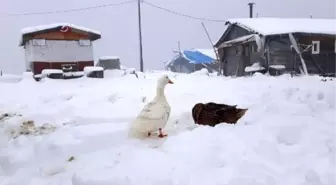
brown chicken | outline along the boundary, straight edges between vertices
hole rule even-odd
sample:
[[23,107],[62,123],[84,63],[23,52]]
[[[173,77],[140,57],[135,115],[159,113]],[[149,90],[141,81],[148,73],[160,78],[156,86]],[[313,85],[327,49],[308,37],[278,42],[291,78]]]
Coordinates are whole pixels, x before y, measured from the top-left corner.
[[214,126],[218,124],[223,123],[236,124],[239,119],[244,116],[246,112],[249,109],[241,109],[237,108],[236,109],[237,105],[233,105],[219,104],[211,102],[205,104],[201,103],[197,103],[192,109],[192,116],[194,120],[195,124]]

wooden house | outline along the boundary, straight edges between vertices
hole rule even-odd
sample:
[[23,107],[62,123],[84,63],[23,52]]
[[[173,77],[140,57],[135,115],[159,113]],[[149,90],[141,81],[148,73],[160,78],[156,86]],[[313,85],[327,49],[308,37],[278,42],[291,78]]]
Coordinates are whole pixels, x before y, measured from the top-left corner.
[[166,69],[173,72],[184,73],[191,73],[203,69],[201,68],[206,68],[209,72],[213,72],[218,71],[219,63],[217,62],[216,55],[213,49],[189,49],[178,53],[175,57],[166,64]]
[[227,28],[219,40],[215,45],[219,53],[221,73],[227,76],[242,76],[248,74],[252,71],[250,67],[258,67],[254,70],[264,73],[279,69],[283,70],[283,72],[296,73],[304,72],[305,66],[309,74],[330,75],[335,75],[335,56],[336,50],[335,46],[336,26],[336,19],[288,18],[243,18],[241,19],[230,19],[226,21]]
[[25,50],[26,71],[32,71],[34,75],[41,74],[44,69],[57,69],[66,72],[74,72],[83,71],[84,67],[89,66],[94,66],[93,46],[92,42],[101,38],[101,34],[97,31],[67,23],[55,23],[57,24],[44,25],[33,27],[23,28],[20,44]]

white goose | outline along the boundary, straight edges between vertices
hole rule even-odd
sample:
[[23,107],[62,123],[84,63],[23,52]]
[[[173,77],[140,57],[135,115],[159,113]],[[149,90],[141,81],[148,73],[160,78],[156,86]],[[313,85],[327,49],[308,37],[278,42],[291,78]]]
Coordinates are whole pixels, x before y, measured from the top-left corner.
[[167,84],[174,84],[167,75],[163,75],[158,79],[157,86],[156,95],[154,99],[150,102],[146,104],[135,120],[131,126],[129,134],[132,137],[140,137],[142,138],[149,137],[152,132],[160,131],[158,137],[162,138],[163,137],[167,136],[167,134],[162,134],[162,130],[166,125],[170,114],[171,108],[167,101],[164,93],[164,89]]

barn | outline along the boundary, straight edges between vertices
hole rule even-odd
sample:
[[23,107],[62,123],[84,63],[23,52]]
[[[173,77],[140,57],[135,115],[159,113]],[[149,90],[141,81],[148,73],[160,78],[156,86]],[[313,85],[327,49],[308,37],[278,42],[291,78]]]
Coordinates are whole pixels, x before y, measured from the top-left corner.
[[242,76],[250,74],[257,71],[265,73],[280,74],[275,71],[279,70],[293,74],[303,73],[325,75],[323,76],[335,75],[335,50],[336,23],[336,19],[291,18],[243,18],[239,19],[229,19],[224,23],[228,26],[215,46],[219,53],[221,73],[227,76]]
[[218,71],[219,66],[216,58],[217,58],[215,53],[213,49],[198,49],[192,48],[194,49],[183,50],[182,52],[178,52],[178,54],[171,59],[166,65],[166,69],[173,72],[186,73],[191,73],[203,69],[201,68],[206,68],[209,72],[213,72]]
[[41,74],[44,69],[54,69],[61,70],[66,73],[82,71],[87,66],[94,66],[93,46],[92,42],[101,38],[100,32],[87,28],[67,23],[55,23],[55,24],[35,26],[36,27],[29,27],[22,29],[21,34],[20,46],[24,47],[25,53],[25,65],[27,71],[31,71],[34,75]]

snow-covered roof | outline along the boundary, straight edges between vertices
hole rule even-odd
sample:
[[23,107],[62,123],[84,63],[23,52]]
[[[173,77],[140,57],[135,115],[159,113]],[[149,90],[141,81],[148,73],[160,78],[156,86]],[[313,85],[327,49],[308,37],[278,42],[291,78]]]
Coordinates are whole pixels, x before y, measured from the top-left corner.
[[214,62],[216,59],[216,54],[215,54],[213,49],[197,49],[193,48],[195,49],[185,50],[182,52],[182,56],[186,59],[189,60],[190,63],[196,64],[200,64],[204,63],[208,64]]
[[178,59],[181,57],[189,61],[189,63],[196,64],[208,64],[212,63],[217,60],[216,54],[213,49],[203,49],[191,48],[193,49],[184,50],[181,52],[181,56],[180,54],[177,55],[172,59],[165,64],[166,66],[167,67],[172,66],[176,61]]
[[242,18],[238,19],[228,19],[225,24],[235,24],[248,30],[264,35],[272,35],[292,33],[310,33],[321,34],[336,35],[336,19],[326,19],[304,18]]
[[85,66],[83,70],[85,74],[86,74],[97,71],[103,71],[104,70],[103,67],[97,66],[86,66],[86,68]]
[[43,25],[28,27],[23,28],[21,31],[20,47],[21,46],[23,46],[26,40],[32,39],[28,35],[40,33],[47,32],[51,30],[57,29],[61,29],[64,27],[68,27],[72,29],[78,30],[83,32],[87,32],[89,35],[90,40],[96,40],[101,38],[101,33],[98,31],[88,28],[82,26],[78,26],[73,24],[67,23],[52,23],[54,24]]
[[217,59],[215,51],[212,49],[205,49],[191,48],[193,49],[184,50],[182,53],[182,55],[178,55],[174,56],[174,58],[170,60],[165,64],[167,68],[168,67],[171,66],[174,62],[174,61],[180,57],[182,57],[189,61],[191,63],[197,64],[206,63],[211,63]]
[[28,27],[26,27],[21,30],[21,34],[28,34],[40,31],[47,30],[59,27],[66,26],[76,29],[91,33],[98,34],[96,35],[100,35],[102,34],[98,31],[88,28],[82,26],[78,26],[73,24],[67,23],[52,23],[54,24],[43,25]]
[[118,56],[100,56],[99,59],[102,60],[111,60],[120,59],[120,57]]
[[250,42],[255,40],[255,35],[257,34],[252,34],[248,35],[242,36],[232,40],[227,41],[218,46],[218,48],[227,47],[237,43],[241,43]]
[[211,58],[216,59],[217,57],[216,56],[216,52],[215,54],[214,49],[201,49],[195,48],[191,50],[197,51],[205,55],[210,57]]

